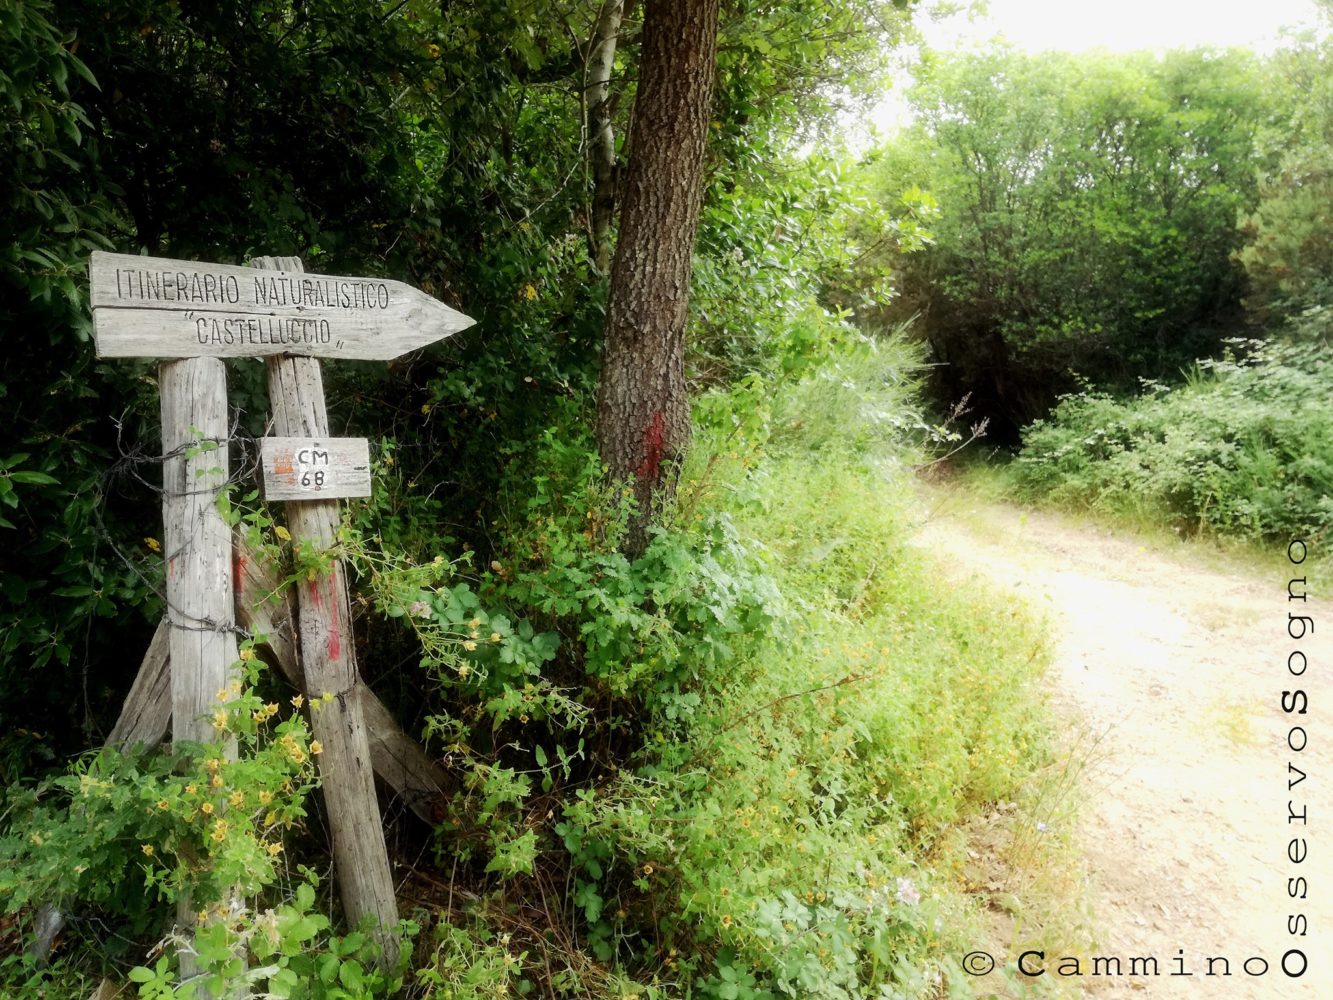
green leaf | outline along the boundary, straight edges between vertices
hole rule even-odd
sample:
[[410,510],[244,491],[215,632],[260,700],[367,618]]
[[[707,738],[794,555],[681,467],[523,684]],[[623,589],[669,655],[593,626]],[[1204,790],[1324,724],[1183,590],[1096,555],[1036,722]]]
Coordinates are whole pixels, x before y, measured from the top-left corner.
[[8,477],[15,482],[36,485],[56,485],[60,482],[50,475],[39,472],[22,470],[8,473]]

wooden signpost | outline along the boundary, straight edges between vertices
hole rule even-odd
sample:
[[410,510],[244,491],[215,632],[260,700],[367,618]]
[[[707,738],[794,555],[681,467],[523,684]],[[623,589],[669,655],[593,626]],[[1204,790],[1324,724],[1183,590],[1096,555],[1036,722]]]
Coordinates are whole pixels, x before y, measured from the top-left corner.
[[275,270],[96,252],[90,258],[94,331],[98,356],[155,358],[276,356],[285,354],[334,359],[391,360],[472,326],[473,320],[424,293],[399,281],[304,274],[297,258],[284,258],[290,266]]
[[[224,357],[266,356],[273,424],[279,436],[260,443],[266,499],[284,501],[291,538],[320,552],[334,549],[341,520],[337,498],[370,495],[369,452],[366,440],[330,438],[318,357],[388,360],[472,326],[473,320],[399,281],[305,274],[299,258],[260,258],[247,267],[94,252],[90,260],[94,338],[99,357],[160,357],[162,420],[168,647],[151,658],[157,672],[132,689],[146,695],[163,687],[160,674],[169,661],[173,739],[206,742],[217,738],[207,721],[215,691],[226,688],[237,660],[232,540],[214,501],[227,480],[228,433]],[[310,723],[324,750],[318,759],[344,910],[352,925],[370,913],[378,924],[386,959],[396,956],[397,909],[376,796],[365,710],[382,708],[358,680],[345,575],[340,561],[331,555],[327,572],[296,585],[297,644],[306,693],[330,698]],[[161,714],[128,707],[120,738],[151,733]],[[419,765],[411,779],[422,785],[433,778]],[[379,734],[394,728],[375,715]],[[182,907],[182,924],[192,920]]]

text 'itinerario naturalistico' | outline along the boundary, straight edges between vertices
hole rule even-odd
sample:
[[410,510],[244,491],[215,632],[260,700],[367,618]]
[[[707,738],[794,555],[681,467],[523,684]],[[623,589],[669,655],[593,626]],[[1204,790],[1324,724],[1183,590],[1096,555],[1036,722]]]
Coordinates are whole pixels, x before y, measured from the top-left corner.
[[389,284],[375,280],[265,274],[241,277],[228,272],[178,271],[116,268],[115,275],[116,298],[128,304],[170,303],[203,308],[186,314],[199,345],[268,345],[280,347],[331,343],[334,335],[328,318],[319,317],[237,314],[268,309],[314,309],[362,312],[387,310],[392,299]]

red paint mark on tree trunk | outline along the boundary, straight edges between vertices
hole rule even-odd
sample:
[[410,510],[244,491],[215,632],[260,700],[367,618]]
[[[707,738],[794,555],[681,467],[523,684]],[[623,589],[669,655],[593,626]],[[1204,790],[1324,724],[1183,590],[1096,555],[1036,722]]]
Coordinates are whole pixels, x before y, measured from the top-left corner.
[[641,482],[655,483],[658,479],[665,448],[665,424],[663,412],[659,412],[654,414],[644,433],[644,458],[635,471],[636,475]]

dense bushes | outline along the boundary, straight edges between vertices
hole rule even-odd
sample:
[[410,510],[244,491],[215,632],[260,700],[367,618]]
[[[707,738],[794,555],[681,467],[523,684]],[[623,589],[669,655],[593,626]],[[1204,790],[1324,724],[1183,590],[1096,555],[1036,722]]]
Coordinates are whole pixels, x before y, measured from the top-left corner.
[[[973,905],[947,873],[961,847],[957,828],[988,803],[1012,798],[1043,752],[1037,632],[1019,611],[968,591],[945,591],[905,540],[910,443],[932,433],[913,412],[911,362],[898,344],[875,349],[847,333],[835,356],[779,383],[752,380],[700,400],[696,441],[674,515],[637,561],[616,552],[627,497],[605,486],[577,419],[535,437],[507,483],[490,563],[477,567],[461,546],[430,554],[430,523],[385,495],[367,502],[346,545],[365,591],[383,614],[373,632],[380,655],[407,654],[404,682],[425,692],[426,730],[457,783],[431,844],[442,875],[420,874],[423,888],[447,877],[449,891],[414,913],[418,934],[404,989],[412,996],[495,997],[503,995],[710,997],[920,997],[964,988],[955,962],[974,923]],[[365,937],[332,938],[305,869],[262,864],[302,844],[304,780],[287,774],[315,753],[294,719],[270,734],[266,707],[288,699],[257,675],[253,687],[228,696],[242,712],[243,762],[219,768],[200,757],[182,776],[167,759],[140,771],[109,758],[86,766],[86,776],[13,798],[3,847],[13,907],[60,889],[72,908],[129,934],[149,934],[178,887],[189,885],[201,907],[218,901],[240,870],[255,897],[206,942],[222,971],[237,940],[266,961],[266,988],[296,996],[380,996],[390,985],[364,963]],[[45,847],[93,824],[100,832],[83,850],[102,860],[84,870],[51,864]],[[219,797],[241,815],[215,839],[217,812],[199,813],[220,770]],[[39,996],[44,980],[11,961],[6,985],[16,996]],[[171,962],[136,971],[147,997],[171,984]],[[57,985],[96,965],[90,951],[59,966]],[[104,888],[107,864],[127,867],[112,891]],[[124,944],[131,964],[152,939]]]
[[1138,399],[1119,401],[1093,390],[1064,398],[1048,420],[1038,422],[1025,432],[1023,451],[1010,468],[1022,496],[1166,521],[1191,531],[1204,530],[1258,540],[1291,536],[1325,537],[1333,525],[1333,414],[1329,406],[1333,375],[1326,349],[1312,335],[1310,343],[1294,345],[1246,343],[1247,353],[1200,364],[1187,385],[1172,389],[1151,383]]

